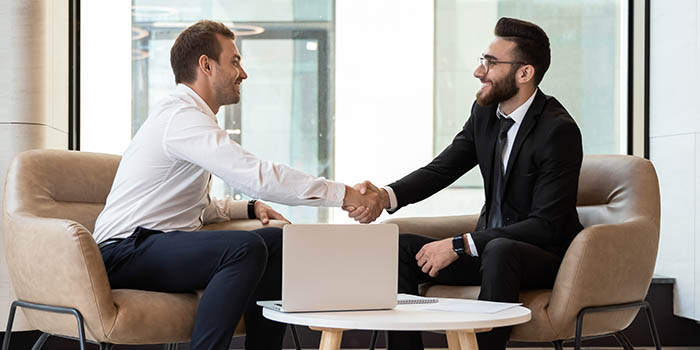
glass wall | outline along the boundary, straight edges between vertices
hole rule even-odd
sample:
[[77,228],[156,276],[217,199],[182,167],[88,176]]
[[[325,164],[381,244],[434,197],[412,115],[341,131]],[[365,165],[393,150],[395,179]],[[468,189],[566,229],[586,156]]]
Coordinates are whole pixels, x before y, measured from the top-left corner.
[[[493,38],[493,27],[501,15],[534,21],[545,29],[551,40],[552,64],[541,86],[544,92],[557,97],[575,118],[582,129],[585,153],[626,153],[627,3],[608,0],[441,0],[408,2],[400,0],[316,0],[196,1],[134,0],[132,4],[83,2],[81,28],[81,150],[121,154],[143,122],[152,106],[175,87],[169,61],[169,49],[181,30],[201,17],[226,22],[238,35],[237,41],[249,78],[243,83],[241,103],[221,109],[217,117],[221,126],[236,141],[261,158],[285,163],[310,173],[352,184],[368,179],[379,185],[386,185],[429,161],[449,143],[465,122],[480,83],[472,75],[477,59]],[[416,205],[401,210],[393,217],[447,215],[479,212],[484,200],[479,174],[467,174],[453,186]],[[351,222],[341,210],[273,205],[295,223]],[[212,191],[214,196],[243,196],[216,178]]]

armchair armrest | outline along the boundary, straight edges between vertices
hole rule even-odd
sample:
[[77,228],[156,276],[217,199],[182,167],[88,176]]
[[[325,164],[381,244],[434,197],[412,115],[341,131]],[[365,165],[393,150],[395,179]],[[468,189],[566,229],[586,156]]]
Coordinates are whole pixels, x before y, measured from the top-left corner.
[[288,223],[280,220],[270,220],[268,224],[263,226],[259,219],[237,219],[233,220],[216,223],[203,226],[201,230],[233,230],[248,231],[257,229],[265,227],[277,227],[281,228]]
[[[640,301],[644,299],[650,284],[656,260],[658,248],[659,228],[658,224],[645,217],[636,217],[622,223],[595,225],[586,228],[579,233],[567,250],[557,275],[547,311],[552,325],[558,325],[560,337],[572,336],[578,312],[584,307],[617,304]],[[612,312],[587,316],[584,325],[584,335],[591,335],[614,329],[625,329],[632,321],[638,310]]]
[[382,222],[385,223],[398,224],[400,233],[412,233],[425,235],[440,239],[454,236],[458,234],[470,232],[475,229],[479,215],[462,215],[458,216],[426,217],[401,218],[391,219]]

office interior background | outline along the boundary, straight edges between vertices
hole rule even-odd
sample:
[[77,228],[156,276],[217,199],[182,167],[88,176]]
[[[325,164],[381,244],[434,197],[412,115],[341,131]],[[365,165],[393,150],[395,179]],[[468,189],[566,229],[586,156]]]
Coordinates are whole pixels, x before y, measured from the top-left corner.
[[[700,218],[700,124],[699,111],[700,4],[694,0],[429,0],[411,1],[389,0],[146,0],[120,1],[72,0],[3,0],[0,17],[5,35],[0,40],[0,57],[3,87],[0,91],[0,184],[13,157],[22,151],[41,147],[121,154],[156,102],[175,87],[169,61],[169,49],[181,29],[202,18],[226,22],[235,32],[249,78],[242,84],[242,103],[221,109],[216,117],[231,137],[257,156],[350,184],[368,179],[382,186],[427,163],[448,144],[466,120],[480,82],[471,76],[479,57],[493,37],[493,28],[499,16],[517,17],[537,23],[550,35],[553,62],[540,88],[559,99],[581,127],[585,154],[632,154],[651,159],[658,173],[662,198],[661,238],[655,274],[673,279],[673,314],[693,322],[700,320]],[[484,198],[480,176],[475,169],[448,188],[425,201],[400,210],[395,216],[429,216],[478,213]],[[295,223],[352,223],[341,209],[273,206]],[[4,327],[13,294],[4,262],[0,264],[0,326]],[[218,179],[211,190],[214,196],[247,197]],[[19,319],[15,330],[29,329]]]

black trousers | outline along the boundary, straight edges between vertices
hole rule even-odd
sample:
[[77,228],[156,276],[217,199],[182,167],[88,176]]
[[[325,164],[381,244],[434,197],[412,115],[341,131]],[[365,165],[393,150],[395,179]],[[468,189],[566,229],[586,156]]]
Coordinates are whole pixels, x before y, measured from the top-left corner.
[[[424,244],[437,240],[430,237],[412,234],[401,234],[399,238],[399,274],[398,289],[399,293],[418,294],[418,285],[426,282],[449,285],[481,285],[479,300],[485,300],[507,302],[518,302],[520,289],[552,288],[562,258],[539,247],[523,242],[502,238],[494,239],[488,243],[478,257],[469,256],[460,258],[444,269],[434,278],[421,271],[415,257]],[[488,350],[495,349],[505,349],[512,327],[499,327],[489,332],[477,333],[477,339],[480,349]],[[389,349],[398,350],[423,349],[420,332],[388,332]]]
[[245,313],[246,330],[245,349],[281,349],[286,325],[264,319],[261,308],[254,304],[258,300],[277,300],[281,298],[282,232],[279,228],[270,227],[251,231],[207,231],[187,232],[179,231],[164,233],[138,228],[133,235],[123,241],[105,246],[101,250],[112,289],[124,288],[175,293],[191,292],[204,289],[197,311],[190,347],[195,350],[228,349],[235,329],[241,317]]

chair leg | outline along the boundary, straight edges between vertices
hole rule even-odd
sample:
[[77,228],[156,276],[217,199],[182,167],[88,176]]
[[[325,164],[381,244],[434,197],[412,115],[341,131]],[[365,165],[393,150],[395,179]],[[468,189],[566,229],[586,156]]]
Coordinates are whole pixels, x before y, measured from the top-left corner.
[[375,350],[375,347],[377,339],[378,332],[377,330],[373,330],[371,336],[369,350]]
[[[8,350],[11,336],[11,331],[17,306],[42,311],[67,314],[71,314],[75,316],[77,320],[78,329],[80,346],[80,350],[86,350],[87,340],[86,341],[84,319],[78,310],[73,308],[62,307],[38,304],[16,300],[12,302],[5,337],[3,344],[2,350]],[[39,345],[39,348],[43,343],[39,344],[35,344],[35,346]]]
[[41,335],[37,340],[34,345],[33,344],[32,350],[40,350],[43,346],[45,342],[51,334],[43,332]]
[[555,340],[557,341],[552,341],[552,343],[554,347],[555,350],[563,350],[563,341],[561,340]]
[[17,305],[16,305],[14,301],[11,305],[10,312],[8,318],[8,320],[5,334],[2,347],[2,350],[9,350],[10,339],[11,337],[11,332]]
[[293,340],[295,345],[295,349],[298,350],[302,350],[299,337],[297,332],[296,325],[291,324],[289,325],[290,327],[292,332]]
[[613,335],[618,342],[623,348],[625,350],[634,350],[634,347],[627,336],[622,333],[621,331],[613,334]]
[[113,344],[109,343],[99,343],[99,350],[111,350]]
[[584,309],[580,311],[577,317],[576,332],[575,331],[574,345],[574,349],[577,350],[581,350],[582,348],[582,333],[583,317],[585,313],[585,309]]
[[82,316],[77,310],[73,309],[73,313],[77,319],[79,336],[80,348],[80,350],[86,350],[86,340],[84,322]]
[[647,319],[650,330],[654,344],[657,350],[662,350],[660,340],[655,322],[653,314],[651,307],[649,303],[645,301],[643,307],[647,315]]

